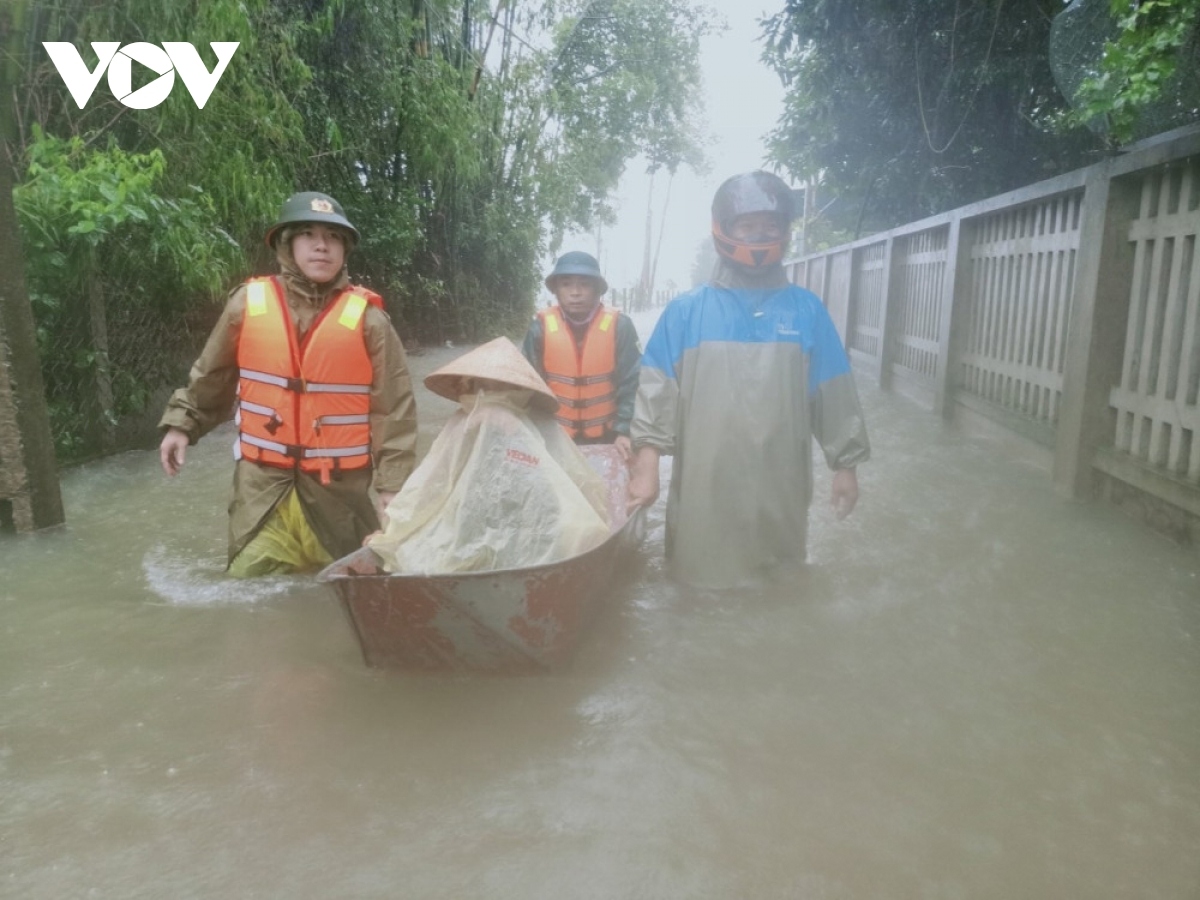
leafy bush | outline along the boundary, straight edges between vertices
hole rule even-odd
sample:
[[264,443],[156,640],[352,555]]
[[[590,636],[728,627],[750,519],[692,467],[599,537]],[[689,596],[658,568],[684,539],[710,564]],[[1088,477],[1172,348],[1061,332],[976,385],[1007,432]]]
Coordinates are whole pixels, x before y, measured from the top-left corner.
[[78,137],[65,140],[46,135],[37,127],[27,149],[26,176],[13,195],[27,257],[27,276],[57,447],[62,459],[78,458],[92,442],[111,449],[120,417],[144,410],[155,388],[176,371],[183,341],[182,314],[200,300],[215,298],[243,260],[237,244],[217,226],[206,194],[196,187],[185,197],[166,197],[157,192],[167,166],[160,150],[132,154],[113,145],[94,150]]

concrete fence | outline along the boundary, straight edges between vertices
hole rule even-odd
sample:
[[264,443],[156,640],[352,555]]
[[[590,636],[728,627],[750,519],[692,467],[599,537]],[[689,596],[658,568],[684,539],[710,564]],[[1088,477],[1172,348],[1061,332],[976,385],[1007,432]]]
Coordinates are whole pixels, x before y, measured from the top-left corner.
[[1097,165],[788,263],[791,278],[822,296],[840,329],[856,369],[877,379],[881,386],[911,395],[948,419],[961,416],[998,423],[1047,451],[1054,488],[1070,498],[1107,497],[1180,539],[1200,544],[1200,328],[1200,127],[1190,127],[1149,140]]

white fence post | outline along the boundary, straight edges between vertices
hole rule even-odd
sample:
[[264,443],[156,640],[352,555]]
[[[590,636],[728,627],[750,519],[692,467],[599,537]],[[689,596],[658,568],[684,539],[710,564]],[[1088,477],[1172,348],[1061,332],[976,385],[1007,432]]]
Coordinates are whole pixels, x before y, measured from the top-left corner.
[[1056,490],[1072,499],[1089,497],[1093,481],[1092,460],[1097,448],[1113,442],[1114,422],[1108,399],[1112,386],[1120,381],[1134,255],[1128,229],[1137,212],[1139,191],[1135,182],[1111,178],[1108,164],[1100,164],[1087,171],[1081,217],[1079,247],[1063,373],[1063,397],[1058,425],[1052,477]]

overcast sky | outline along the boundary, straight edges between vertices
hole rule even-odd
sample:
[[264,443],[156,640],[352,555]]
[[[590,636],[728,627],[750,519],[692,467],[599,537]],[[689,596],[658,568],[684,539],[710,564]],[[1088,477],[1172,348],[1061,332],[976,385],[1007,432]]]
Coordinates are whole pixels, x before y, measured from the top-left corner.
[[[757,21],[782,6],[759,0],[704,0],[729,22],[729,31],[705,38],[700,49],[707,128],[714,142],[708,149],[712,170],[708,176],[697,176],[685,168],[676,175],[671,191],[656,280],[659,289],[672,280],[679,289],[688,287],[698,245],[710,234],[710,209],[713,192],[727,176],[764,165],[765,137],[781,114],[783,91],[777,76],[759,61],[762,49]],[[569,236],[560,251],[579,249],[598,255],[608,281],[616,289],[634,285],[640,275],[645,243],[646,198],[650,186],[642,159],[630,162],[618,192],[619,221],[616,227],[597,234]],[[654,183],[654,217],[657,230],[666,193],[666,175],[660,175]]]

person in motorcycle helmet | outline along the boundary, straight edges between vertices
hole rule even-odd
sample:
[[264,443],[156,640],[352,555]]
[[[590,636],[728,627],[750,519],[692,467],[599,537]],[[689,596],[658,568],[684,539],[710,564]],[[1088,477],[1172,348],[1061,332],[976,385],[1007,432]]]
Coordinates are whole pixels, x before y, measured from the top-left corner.
[[720,258],[736,275],[753,280],[757,276],[775,282],[786,281],[781,265],[790,239],[790,226],[795,214],[791,190],[779,177],[763,171],[755,171],[728,179],[717,191],[712,206],[712,232],[715,247]]
[[712,234],[719,261],[710,281],[674,299],[663,311],[643,355],[630,435],[635,455],[628,493],[630,509],[654,503],[659,493],[659,457],[675,456],[666,509],[666,547],[672,577],[695,586],[715,589],[747,586],[778,577],[806,559],[807,516],[812,484],[812,443],[815,438],[834,472],[831,501],[839,518],[849,514],[858,500],[857,466],[869,457],[869,442],[853,376],[840,336],[818,296],[789,282],[783,265],[794,211],[791,189],[773,173],[755,171],[733,176],[718,188],[712,204]]

